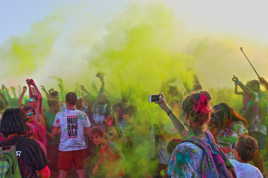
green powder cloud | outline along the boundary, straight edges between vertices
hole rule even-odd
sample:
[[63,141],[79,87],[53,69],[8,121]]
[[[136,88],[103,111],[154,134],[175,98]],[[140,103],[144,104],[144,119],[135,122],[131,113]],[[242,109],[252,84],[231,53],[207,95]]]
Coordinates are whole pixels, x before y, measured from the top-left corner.
[[[134,105],[137,111],[131,120],[131,125],[126,131],[126,136],[132,140],[132,147],[125,142],[116,144],[118,148],[122,153],[122,159],[118,164],[132,177],[144,177],[151,174],[156,168],[154,147],[153,126],[172,125],[163,111],[156,105],[148,102],[148,95],[160,93],[167,81],[175,81],[181,93],[185,92],[182,84],[185,83],[191,87],[194,73],[199,75],[205,89],[209,89],[214,99],[214,104],[224,101],[229,103],[237,109],[241,108],[241,99],[233,94],[231,78],[233,72],[243,76],[247,64],[237,67],[240,63],[241,59],[231,59],[239,56],[239,52],[235,50],[239,48],[238,42],[234,39],[229,40],[223,37],[215,37],[211,38],[188,33],[178,20],[170,9],[161,4],[154,3],[145,5],[133,4],[109,23],[98,26],[93,24],[98,24],[90,15],[86,16],[76,24],[74,20],[69,23],[67,15],[56,17],[52,16],[33,26],[32,31],[22,37],[15,38],[7,42],[0,49],[0,57],[3,64],[1,78],[13,80],[22,76],[35,76],[39,83],[44,84],[54,85],[51,77],[55,75],[64,79],[66,90],[74,90],[80,84],[86,84],[93,96],[97,95],[98,82],[95,76],[97,72],[105,73],[106,92],[109,99],[114,103],[124,96],[128,97],[130,103]],[[251,72],[246,72],[246,76],[250,76]],[[232,65],[231,69],[227,66]]]

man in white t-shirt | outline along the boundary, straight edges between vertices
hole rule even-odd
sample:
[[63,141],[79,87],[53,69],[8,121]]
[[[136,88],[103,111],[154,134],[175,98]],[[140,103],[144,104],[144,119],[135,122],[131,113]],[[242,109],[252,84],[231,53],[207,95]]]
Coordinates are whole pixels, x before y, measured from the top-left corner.
[[235,154],[236,160],[232,159],[230,160],[234,168],[236,175],[237,178],[263,178],[263,176],[259,169],[256,167],[248,163],[248,162],[252,161],[255,154],[258,149],[258,145],[256,139],[250,136],[246,135],[241,135],[243,136],[240,136],[235,148],[236,153]]
[[76,109],[75,106],[77,99],[76,93],[70,92],[66,94],[66,108],[62,111],[57,113],[53,124],[52,135],[56,135],[60,133],[60,139],[58,159],[59,178],[63,178],[67,177],[67,172],[73,168],[75,168],[77,174],[79,178],[84,178],[85,176],[84,163],[87,155],[86,154],[87,145],[86,140],[86,136],[90,136],[90,128],[91,124],[86,114],[86,113]]

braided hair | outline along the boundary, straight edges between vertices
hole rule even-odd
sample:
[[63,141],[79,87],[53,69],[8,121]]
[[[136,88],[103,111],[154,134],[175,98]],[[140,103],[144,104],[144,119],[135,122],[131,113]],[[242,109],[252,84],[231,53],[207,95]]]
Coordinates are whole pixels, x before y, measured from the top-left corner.
[[19,108],[9,108],[11,109],[6,109],[4,113],[3,114],[0,125],[0,132],[6,137],[12,134],[24,134],[26,131],[26,126],[24,121],[25,115]]
[[182,107],[185,117],[190,120],[190,124],[197,126],[201,126],[209,120],[209,116],[211,111],[209,107],[209,102],[211,99],[211,98],[208,92],[204,91],[199,92],[195,93],[194,93],[186,97],[182,104]]

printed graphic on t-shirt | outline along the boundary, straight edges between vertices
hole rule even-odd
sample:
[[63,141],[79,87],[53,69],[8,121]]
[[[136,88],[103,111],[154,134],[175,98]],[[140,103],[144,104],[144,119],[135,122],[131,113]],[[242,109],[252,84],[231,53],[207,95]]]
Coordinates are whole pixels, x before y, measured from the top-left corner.
[[67,126],[68,134],[69,138],[73,138],[77,137],[78,133],[77,134],[78,130],[78,117],[75,115],[71,115],[67,116]]
[[16,155],[17,157],[21,157],[22,151],[16,151]]

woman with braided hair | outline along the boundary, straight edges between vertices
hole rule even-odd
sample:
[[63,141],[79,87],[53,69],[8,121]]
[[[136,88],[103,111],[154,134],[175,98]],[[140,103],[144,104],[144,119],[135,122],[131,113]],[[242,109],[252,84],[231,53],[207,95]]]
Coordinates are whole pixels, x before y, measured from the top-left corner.
[[210,102],[211,98],[208,92],[202,91],[200,92],[194,93],[186,97],[182,104],[182,107],[184,119],[184,123],[177,119],[169,108],[165,101],[164,97],[161,97],[159,104],[167,113],[177,128],[181,128],[184,133],[186,139],[176,146],[172,154],[168,164],[168,175],[173,178],[231,178],[235,177],[235,173],[231,164],[227,158],[217,145],[213,136],[208,129],[208,124],[210,120],[211,113]]

